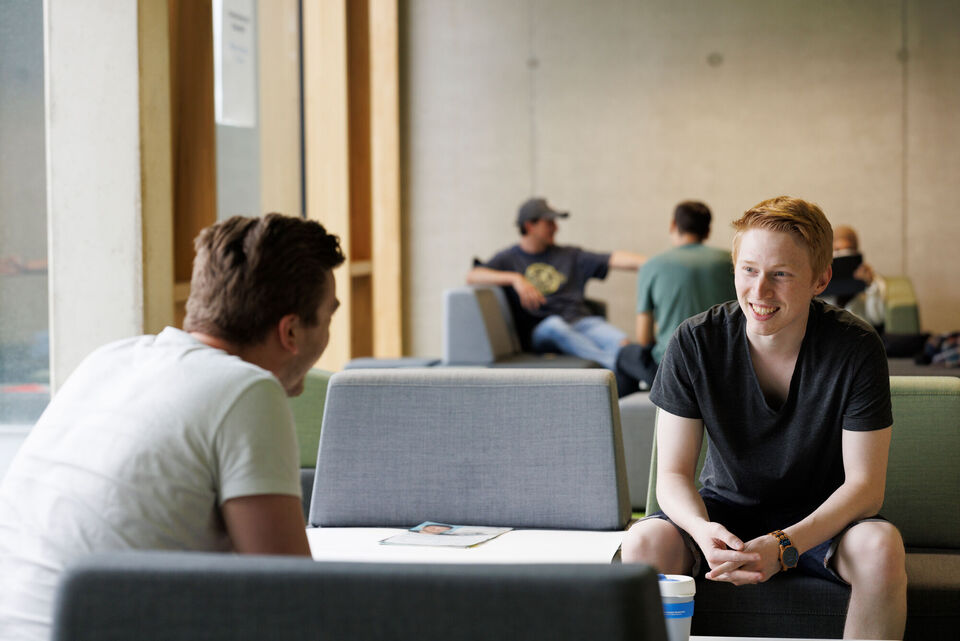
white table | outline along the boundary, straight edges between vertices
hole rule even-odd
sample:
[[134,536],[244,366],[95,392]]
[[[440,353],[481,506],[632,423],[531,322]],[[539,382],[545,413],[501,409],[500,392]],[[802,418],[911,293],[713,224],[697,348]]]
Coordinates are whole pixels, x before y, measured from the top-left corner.
[[762,638],[756,637],[742,637],[720,636],[708,636],[690,635],[690,641],[826,641],[822,639],[800,639],[794,638],[792,639],[779,637],[775,638],[767,637]]
[[407,530],[392,528],[307,528],[307,535],[313,559],[319,561],[404,562],[468,563],[609,563],[618,551],[624,531],[537,530],[513,530],[472,548],[455,548],[420,546],[381,545],[379,541]]

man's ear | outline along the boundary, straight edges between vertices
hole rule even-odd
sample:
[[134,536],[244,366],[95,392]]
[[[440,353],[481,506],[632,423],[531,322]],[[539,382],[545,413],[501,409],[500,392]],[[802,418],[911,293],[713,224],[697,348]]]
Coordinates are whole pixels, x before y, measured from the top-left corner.
[[814,285],[814,296],[816,296],[823,292],[832,278],[832,265],[829,265]]
[[281,345],[284,349],[292,354],[297,354],[299,349],[298,346],[298,334],[300,326],[300,320],[298,315],[293,313],[283,316],[280,320],[277,327],[277,334]]

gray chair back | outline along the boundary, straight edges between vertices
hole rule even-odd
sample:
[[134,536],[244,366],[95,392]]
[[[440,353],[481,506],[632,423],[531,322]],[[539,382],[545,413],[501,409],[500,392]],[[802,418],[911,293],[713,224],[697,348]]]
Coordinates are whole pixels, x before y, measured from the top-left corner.
[[443,364],[448,365],[489,365],[500,359],[520,352],[521,348],[509,307],[502,289],[498,286],[465,286],[445,290],[444,295],[443,350]]
[[300,641],[304,639],[368,641],[411,639],[479,640],[508,639],[567,641],[586,639],[667,641],[655,572],[645,565],[491,565],[318,563],[303,559],[160,552],[138,552],[89,557],[67,570],[59,587],[53,633],[54,641],[179,641],[185,639],[212,641]]
[[622,529],[631,515],[614,376],[607,370],[444,368],[437,369],[355,370],[340,372],[330,379],[308,523],[315,526],[377,526],[410,527],[427,520],[451,523],[536,528],[608,530]]

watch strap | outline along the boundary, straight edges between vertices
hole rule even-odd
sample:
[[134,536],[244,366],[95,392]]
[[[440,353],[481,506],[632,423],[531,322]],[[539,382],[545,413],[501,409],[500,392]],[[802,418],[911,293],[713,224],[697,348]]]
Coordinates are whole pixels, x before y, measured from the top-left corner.
[[776,530],[770,533],[770,535],[778,539],[779,548],[778,557],[782,571],[786,571],[795,567],[796,567],[796,563],[788,566],[784,561],[784,551],[788,548],[796,549],[787,535],[781,530]]

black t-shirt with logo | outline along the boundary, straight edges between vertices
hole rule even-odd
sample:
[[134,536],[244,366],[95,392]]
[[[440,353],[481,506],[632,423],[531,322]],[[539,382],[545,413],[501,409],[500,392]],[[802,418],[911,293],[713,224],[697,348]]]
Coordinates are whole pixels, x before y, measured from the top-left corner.
[[538,309],[527,312],[539,321],[551,315],[559,315],[566,321],[571,323],[593,314],[584,301],[584,287],[590,278],[604,279],[607,275],[610,254],[590,252],[574,246],[552,246],[539,254],[530,254],[522,250],[518,244],[498,253],[484,265],[492,269],[522,273],[546,298],[546,303]]
[[807,327],[790,386],[788,398],[779,409],[769,406],[754,372],[745,332],[746,320],[736,301],[721,304],[682,323],[670,342],[651,390],[652,403],[676,416],[703,419],[709,442],[708,454],[701,476],[704,495],[752,512],[781,525],[799,521],[823,503],[844,481],[841,444],[842,430],[867,431],[885,428],[893,424],[887,361],[882,342],[872,327],[852,314],[816,299],[811,302]]

